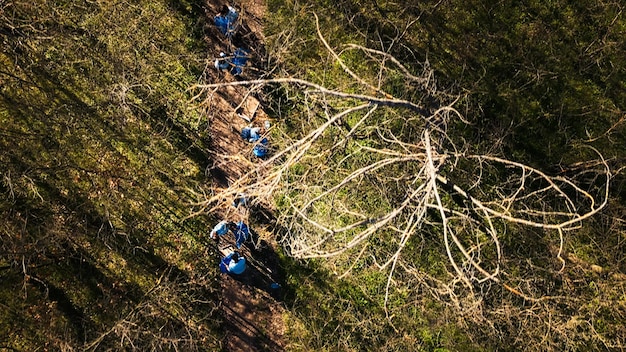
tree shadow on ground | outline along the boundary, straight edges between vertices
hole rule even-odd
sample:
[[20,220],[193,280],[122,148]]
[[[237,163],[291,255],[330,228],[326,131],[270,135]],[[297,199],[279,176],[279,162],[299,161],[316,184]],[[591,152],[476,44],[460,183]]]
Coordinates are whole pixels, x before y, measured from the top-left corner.
[[[68,322],[65,342],[76,347],[107,330],[119,318],[152,297],[146,297],[146,286],[140,286],[138,280],[155,280],[161,277],[185,289],[185,295],[193,295],[193,300],[182,302],[190,316],[202,317],[202,322],[215,304],[217,296],[210,285],[196,284],[196,279],[163,258],[153,246],[155,225],[147,231],[132,225],[150,223],[154,217],[170,221],[175,232],[195,233],[203,227],[201,222],[182,221],[179,210],[180,197],[159,189],[147,189],[134,185],[145,178],[160,180],[170,189],[180,185],[169,170],[165,173],[144,167],[139,175],[125,172],[138,172],[125,164],[129,154],[141,161],[147,148],[123,123],[108,118],[99,110],[74,93],[72,82],[62,81],[44,67],[30,67],[33,73],[30,94],[10,95],[8,90],[0,93],[0,102],[7,113],[14,118],[8,126],[2,126],[7,133],[0,134],[0,146],[6,146],[0,153],[0,161],[6,162],[2,171],[6,177],[29,179],[32,189],[33,197],[20,194],[10,182],[0,184],[0,192],[9,202],[0,201],[0,213],[10,236],[2,239],[1,248],[17,249],[3,254],[0,258],[10,264],[4,269],[24,280],[6,288],[7,292],[20,293],[20,286],[35,288],[42,293],[39,297],[31,296],[32,310],[47,316],[62,316]],[[177,155],[183,154],[202,167],[206,167],[209,157],[197,144],[198,137],[167,118],[164,110],[157,108],[149,113],[153,128],[164,127],[171,132],[162,137],[171,141]],[[102,162],[102,155],[94,155],[91,143],[99,143],[99,152],[113,156],[120,164]],[[112,181],[125,184],[116,193],[112,192]],[[163,321],[175,326],[177,317],[163,316]],[[112,346],[120,340],[112,334],[107,338]],[[158,328],[146,324],[145,331],[157,332]],[[39,331],[43,335],[56,333],[50,328]],[[148,205],[134,209],[127,204],[131,203]],[[209,323],[205,332],[215,329]],[[116,203],[115,196],[125,199]],[[164,239],[163,247],[171,244]]]
[[236,280],[249,286],[254,287],[269,294],[275,301],[281,301],[281,290],[283,279],[282,269],[279,266],[278,254],[262,239],[260,246],[256,247],[248,242],[245,243],[250,255],[246,257],[247,263],[245,274],[239,275],[230,275]]
[[[234,335],[237,339],[230,339],[230,341],[238,341],[229,346],[232,350],[249,351],[282,351],[283,347],[278,344],[269,336],[264,332],[266,327],[259,327],[256,323],[245,318],[231,307],[227,306],[224,306],[224,311],[226,318],[224,323],[224,327],[230,335]],[[254,336],[254,348],[250,344],[243,342],[250,339],[250,334]]]

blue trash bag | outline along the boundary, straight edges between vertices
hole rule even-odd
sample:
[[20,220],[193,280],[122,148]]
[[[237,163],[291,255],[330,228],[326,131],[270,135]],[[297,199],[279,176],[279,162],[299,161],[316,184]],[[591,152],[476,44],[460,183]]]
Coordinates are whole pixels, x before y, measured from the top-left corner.
[[238,275],[243,273],[245,271],[246,267],[246,261],[244,257],[239,257],[238,261],[231,260],[229,264],[228,269],[229,273]]
[[245,66],[249,58],[249,52],[246,50],[242,48],[237,48],[239,49],[236,49],[233,55],[232,63],[237,66]]
[[250,131],[250,137],[248,141],[251,142],[255,142],[259,140],[261,136],[259,133],[260,132],[260,128],[256,127],[257,128],[252,128]]

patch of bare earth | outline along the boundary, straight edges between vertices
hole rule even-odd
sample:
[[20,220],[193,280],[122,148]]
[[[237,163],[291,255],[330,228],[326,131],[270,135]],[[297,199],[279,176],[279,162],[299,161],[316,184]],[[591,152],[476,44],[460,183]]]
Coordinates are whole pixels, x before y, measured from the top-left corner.
[[[280,299],[280,291],[271,288],[271,283],[280,282],[280,266],[275,250],[276,244],[270,232],[259,221],[255,221],[252,241],[247,242],[240,250],[249,262],[246,271],[239,277],[221,274],[221,310],[225,331],[223,345],[224,351],[284,351],[284,309]],[[223,189],[249,171],[257,161],[252,154],[252,146],[240,138],[239,131],[250,123],[249,118],[254,125],[261,126],[269,119],[260,102],[247,87],[239,86],[217,90],[208,95],[205,105],[212,136],[211,146],[214,162],[209,170],[216,185],[215,193]],[[228,82],[244,79],[257,79],[259,70],[249,66],[260,65],[264,59],[263,50],[262,19],[266,9],[265,2],[246,0],[235,3],[241,11],[242,25],[239,37],[230,42],[213,27],[208,28],[207,44],[209,48],[208,58],[209,62],[222,51],[228,53],[241,44],[251,51],[252,58],[240,78],[208,66],[206,73],[207,83]],[[231,200],[227,200],[216,215],[223,219],[250,223],[250,218],[259,218],[254,209],[237,209],[230,205]],[[206,3],[208,22],[213,24],[213,18],[227,1],[211,1]],[[234,245],[233,235],[223,236],[218,246]],[[271,211],[265,210],[262,217],[266,226],[271,226]]]

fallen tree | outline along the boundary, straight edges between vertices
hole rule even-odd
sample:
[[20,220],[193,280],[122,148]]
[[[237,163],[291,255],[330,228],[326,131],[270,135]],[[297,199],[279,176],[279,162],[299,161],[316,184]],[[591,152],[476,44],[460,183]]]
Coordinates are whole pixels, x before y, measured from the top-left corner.
[[[529,275],[510,274],[524,266],[518,254],[512,261],[502,244],[503,240],[533,246],[520,239],[530,228],[539,231],[555,261],[546,261],[543,269],[559,275],[567,265],[563,248],[569,234],[607,206],[612,171],[601,153],[589,146],[579,146],[588,160],[572,165],[561,165],[561,172],[547,172],[493,153],[477,153],[458,131],[471,123],[455,106],[462,97],[440,87],[427,61],[420,63],[421,72],[417,74],[389,53],[353,44],[345,45],[339,53],[326,42],[318,24],[317,33],[334,66],[328,70],[342,70],[345,80],[333,87],[296,77],[288,76],[199,85],[193,87],[196,103],[207,104],[212,93],[225,87],[240,86],[251,90],[280,89],[301,104],[298,128],[288,127],[290,116],[273,128],[272,137],[278,147],[270,158],[251,165],[250,171],[224,190],[199,192],[192,216],[213,211],[228,204],[241,193],[247,194],[254,204],[278,204],[279,240],[288,253],[295,258],[327,258],[339,276],[344,276],[363,265],[387,272],[384,306],[389,318],[394,316],[386,309],[394,286],[403,281],[426,287],[431,296],[455,307],[471,320],[491,323],[480,306],[494,285],[526,302],[542,305],[545,301],[570,299],[537,289]],[[358,73],[342,58],[347,53],[367,58],[370,68],[375,62],[374,76]],[[402,84],[403,97],[395,97],[393,84]],[[436,257],[422,258],[424,253],[435,253]]]

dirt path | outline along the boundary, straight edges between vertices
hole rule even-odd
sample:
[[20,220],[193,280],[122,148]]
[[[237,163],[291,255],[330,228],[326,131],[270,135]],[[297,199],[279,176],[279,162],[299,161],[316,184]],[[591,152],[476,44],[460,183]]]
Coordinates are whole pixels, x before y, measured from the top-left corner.
[[[217,215],[221,218],[230,221],[242,220],[247,223],[253,223],[253,241],[248,241],[240,250],[248,262],[247,270],[238,277],[221,274],[221,313],[224,320],[225,335],[223,345],[224,351],[283,351],[285,346],[283,338],[285,328],[283,320],[284,309],[280,299],[280,289],[272,289],[272,284],[282,281],[279,263],[275,250],[276,244],[269,230],[271,219],[265,218],[261,222],[253,210],[226,205],[220,208]],[[207,114],[210,122],[214,163],[210,169],[211,174],[219,188],[224,188],[250,170],[256,161],[252,153],[252,146],[241,139],[238,132],[250,123],[240,116],[253,118],[252,122],[260,127],[268,118],[259,102],[245,87],[232,87],[215,92],[209,97]],[[262,27],[262,18],[266,10],[265,3],[252,0],[244,0],[237,3],[241,10],[243,23],[241,36],[234,41],[237,46],[243,44],[252,50],[253,59],[247,65],[258,63],[263,44]],[[210,50],[209,57],[217,57],[220,51],[228,52],[232,50],[229,41],[214,28],[209,28],[210,34],[207,40]],[[206,70],[208,83],[237,81],[238,77],[210,68]],[[206,4],[209,23],[213,23],[213,17],[226,2],[216,1]],[[221,239],[218,246],[234,245],[233,236],[229,234]],[[240,79],[254,78],[255,70],[245,69]]]

